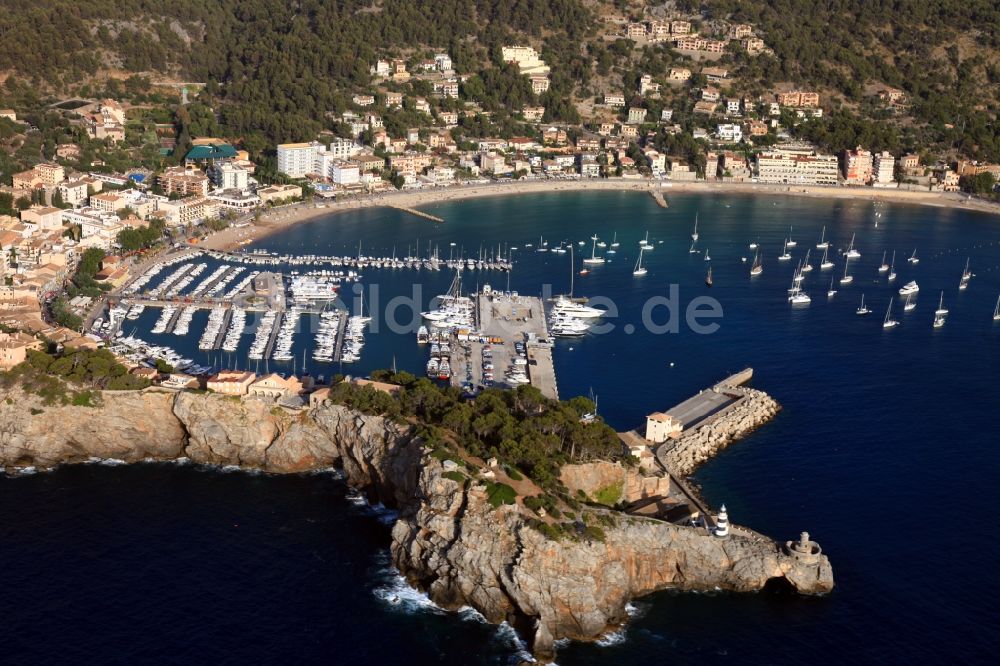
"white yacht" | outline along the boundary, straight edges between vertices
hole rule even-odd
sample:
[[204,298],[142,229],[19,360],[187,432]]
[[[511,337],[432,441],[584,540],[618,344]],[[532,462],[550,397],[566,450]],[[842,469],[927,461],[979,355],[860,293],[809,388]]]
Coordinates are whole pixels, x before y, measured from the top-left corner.
[[852,238],[847,251],[846,256],[850,258],[860,258],[861,254],[858,250],[854,248],[855,234],[852,234]]
[[598,237],[595,234],[592,238],[592,254],[590,258],[584,258],[582,263],[591,265],[598,264],[604,264],[606,260],[602,257],[596,257],[596,245]]
[[883,328],[891,328],[896,326],[900,323],[897,320],[893,319],[891,314],[892,312],[893,299],[890,299],[890,303],[887,309],[886,315],[883,324]]
[[889,271],[890,267],[885,261],[886,255],[884,251],[881,263],[878,269],[878,273],[884,273]]
[[564,296],[560,296],[556,300],[553,306],[553,311],[559,313],[568,314],[575,317],[579,317],[592,318],[604,316],[607,312],[601,309],[588,306],[576,302]]
[[779,261],[784,261],[789,260],[792,258],[791,254],[787,251],[788,243],[786,238],[783,244],[783,253],[778,257]]
[[653,247],[650,243],[648,239],[648,231],[646,231],[645,238],[639,242],[640,247],[648,251],[653,249]]
[[792,239],[792,231],[793,227],[791,226],[790,226],[790,233],[788,238],[786,244],[787,247],[792,248],[796,246],[797,242]]
[[820,268],[823,270],[829,269],[834,267],[834,263],[828,259],[828,247],[825,247],[823,257],[821,261]]
[[870,314],[870,309],[865,305],[864,298],[864,294],[862,294],[861,305],[857,308],[856,313],[858,315],[866,315]]
[[912,300],[911,295],[913,294],[907,294],[906,299],[904,305],[904,311],[911,311],[916,308],[916,303]]
[[811,249],[807,249],[807,253],[803,262],[801,270],[803,272],[811,272],[814,268],[809,262],[810,257]]
[[837,291],[834,287],[834,278],[831,278],[831,281],[830,286],[828,292],[828,298],[832,298],[837,292]]
[[614,249],[619,248],[620,244],[617,240],[617,232],[614,232],[612,244],[611,242],[611,248]]
[[948,309],[943,308],[943,290],[940,296],[939,303],[939,307],[935,311],[935,315],[945,315],[949,313]]
[[969,260],[967,257],[967,263],[960,280],[959,289],[964,291],[967,287],[969,282],[973,276],[970,270]]
[[911,281],[898,290],[901,296],[905,296],[919,292],[919,287],[916,281]]
[[647,269],[642,266],[641,262],[643,254],[644,248],[640,248],[640,254],[638,258],[637,262],[633,271],[633,275],[638,276],[642,276],[647,274]]
[[917,256],[917,251],[915,248],[912,254],[908,259],[908,263],[909,261],[911,264],[915,264],[919,263],[919,259]]
[[821,233],[821,238],[819,243],[817,243],[816,248],[825,250],[829,247],[829,243],[825,239],[825,226],[823,226]]
[[840,284],[849,284],[853,281],[853,277],[848,273],[849,265],[850,255],[846,255],[845,260],[845,269],[844,276],[840,280]]

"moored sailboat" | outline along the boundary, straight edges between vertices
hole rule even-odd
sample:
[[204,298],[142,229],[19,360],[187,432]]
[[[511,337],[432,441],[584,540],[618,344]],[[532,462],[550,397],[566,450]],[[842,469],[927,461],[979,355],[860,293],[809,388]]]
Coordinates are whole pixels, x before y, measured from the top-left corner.
[[883,328],[891,328],[896,326],[900,323],[898,321],[892,318],[892,312],[893,298],[891,298],[890,301],[883,324]]
[[642,276],[647,274],[647,269],[642,266],[642,256],[645,248],[640,248],[640,254],[637,261],[636,265],[633,271],[633,275],[638,276]]
[[865,304],[864,298],[864,294],[862,294],[861,303],[859,307],[856,311],[856,315],[865,315],[870,314],[870,310]]

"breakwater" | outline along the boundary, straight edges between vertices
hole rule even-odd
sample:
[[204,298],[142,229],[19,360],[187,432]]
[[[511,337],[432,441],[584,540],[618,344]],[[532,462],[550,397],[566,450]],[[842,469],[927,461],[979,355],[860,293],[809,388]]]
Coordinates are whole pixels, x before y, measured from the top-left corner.
[[708,390],[731,400],[726,406],[681,433],[677,438],[667,441],[656,449],[657,459],[669,470],[676,474],[684,476],[691,474],[700,465],[734,442],[746,436],[772,419],[780,409],[780,405],[765,392],[747,387],[722,383]]

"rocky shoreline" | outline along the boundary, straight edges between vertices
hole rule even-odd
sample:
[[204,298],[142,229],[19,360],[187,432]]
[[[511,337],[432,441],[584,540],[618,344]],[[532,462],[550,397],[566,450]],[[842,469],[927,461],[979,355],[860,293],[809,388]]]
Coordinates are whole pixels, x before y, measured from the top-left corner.
[[295,473],[338,467],[350,485],[400,512],[392,530],[392,563],[442,608],[473,607],[494,624],[507,621],[528,638],[538,659],[551,660],[557,639],[594,640],[626,621],[625,605],[633,598],[663,589],[755,591],[778,579],[804,595],[829,592],[833,587],[832,569],[825,555],[807,559],[770,540],[733,535],[723,540],[699,530],[607,510],[603,540],[551,539],[532,527],[529,510],[519,503],[493,508],[483,485],[473,479],[463,483],[445,473],[441,462],[432,456],[411,427],[332,404],[292,413],[265,401],[204,394],[154,391],[104,393],[96,407],[44,406],[39,398],[13,389],[0,395],[0,466],[49,468],[99,457],[131,462],[187,458],[196,463],[233,465],[275,473]]

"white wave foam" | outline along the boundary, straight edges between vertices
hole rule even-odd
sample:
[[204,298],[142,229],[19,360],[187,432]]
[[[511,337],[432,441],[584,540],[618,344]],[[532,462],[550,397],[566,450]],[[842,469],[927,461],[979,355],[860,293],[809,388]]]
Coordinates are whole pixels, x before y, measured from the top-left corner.
[[624,628],[605,634],[599,639],[596,641],[596,645],[603,647],[608,647],[624,643],[626,639],[626,632]]
[[104,459],[99,459],[98,464],[106,466],[118,466],[127,464],[125,460],[114,458],[108,458]]

